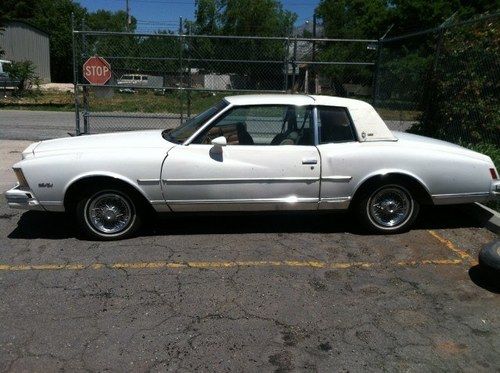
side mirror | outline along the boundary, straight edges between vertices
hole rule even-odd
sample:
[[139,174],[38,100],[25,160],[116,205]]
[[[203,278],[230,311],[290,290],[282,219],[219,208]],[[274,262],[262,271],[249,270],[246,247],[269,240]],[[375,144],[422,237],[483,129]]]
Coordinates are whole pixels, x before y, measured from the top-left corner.
[[219,146],[222,147],[227,145],[227,141],[225,137],[223,136],[221,136],[216,138],[211,141],[211,144],[215,146]]

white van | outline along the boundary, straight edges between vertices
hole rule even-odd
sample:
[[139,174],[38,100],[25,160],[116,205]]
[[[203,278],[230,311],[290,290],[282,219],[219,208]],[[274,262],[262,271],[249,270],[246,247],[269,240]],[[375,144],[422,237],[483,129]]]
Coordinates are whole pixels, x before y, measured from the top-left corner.
[[129,86],[129,87],[121,89],[119,89],[119,92],[131,93],[135,92],[132,86],[147,86],[148,84],[148,77],[147,75],[135,74],[125,74],[121,76],[121,78],[117,80],[117,85],[122,85]]

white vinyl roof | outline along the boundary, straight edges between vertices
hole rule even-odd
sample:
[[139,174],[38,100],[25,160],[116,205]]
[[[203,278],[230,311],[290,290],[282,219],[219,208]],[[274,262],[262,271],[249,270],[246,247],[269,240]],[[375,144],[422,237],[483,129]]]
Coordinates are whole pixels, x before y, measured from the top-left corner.
[[248,105],[288,105],[303,106],[307,105],[330,106],[343,107],[347,108],[356,128],[357,133],[360,141],[397,141],[397,140],[373,107],[370,104],[360,100],[332,96],[310,95],[286,94],[258,94],[256,95],[247,95],[231,96],[225,97],[226,101],[233,105],[239,106]]

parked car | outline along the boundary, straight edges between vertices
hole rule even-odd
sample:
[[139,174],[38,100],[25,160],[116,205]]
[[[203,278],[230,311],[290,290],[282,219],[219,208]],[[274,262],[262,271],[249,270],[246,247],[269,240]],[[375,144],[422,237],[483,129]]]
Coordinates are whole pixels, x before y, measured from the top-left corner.
[[9,74],[8,70],[12,64],[12,61],[6,60],[1,60],[0,58],[0,90],[3,90],[5,95],[7,90],[13,90],[17,89],[20,83],[20,79],[14,78]]
[[11,77],[9,73],[5,72],[0,72],[0,90],[10,90],[18,88],[20,82],[19,79],[13,78]]
[[487,156],[446,142],[405,133],[391,132],[371,105],[357,100],[324,96],[288,95],[249,95],[229,97],[173,130],[159,130],[92,135],[43,141],[31,144],[22,154],[22,161],[12,166],[20,183],[5,194],[10,207],[50,211],[66,211],[74,215],[83,231],[92,238],[107,240],[125,238],[136,231],[145,212],[150,209],[161,212],[308,210],[352,210],[369,230],[380,233],[397,233],[411,228],[422,204],[437,205],[487,201],[500,193],[500,181],[492,160]]

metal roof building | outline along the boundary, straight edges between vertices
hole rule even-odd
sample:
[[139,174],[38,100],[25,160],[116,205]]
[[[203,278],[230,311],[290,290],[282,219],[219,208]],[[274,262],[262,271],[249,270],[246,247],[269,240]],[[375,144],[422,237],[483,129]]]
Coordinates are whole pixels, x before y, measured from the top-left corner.
[[5,30],[0,35],[0,49],[5,50],[2,59],[14,61],[20,61],[29,60],[33,62],[36,68],[37,75],[46,83],[51,81],[50,68],[49,34],[27,23],[20,21],[10,21],[5,26]]

